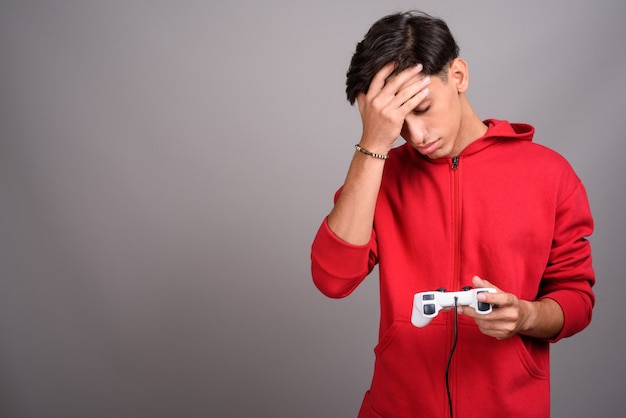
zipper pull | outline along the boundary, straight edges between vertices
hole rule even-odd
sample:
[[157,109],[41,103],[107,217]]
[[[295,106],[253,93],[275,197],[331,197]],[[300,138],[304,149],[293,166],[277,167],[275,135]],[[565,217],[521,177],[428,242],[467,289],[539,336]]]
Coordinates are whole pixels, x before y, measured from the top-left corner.
[[460,157],[456,156],[452,158],[452,162],[451,167],[452,170],[456,170],[458,167],[459,162],[459,158]]

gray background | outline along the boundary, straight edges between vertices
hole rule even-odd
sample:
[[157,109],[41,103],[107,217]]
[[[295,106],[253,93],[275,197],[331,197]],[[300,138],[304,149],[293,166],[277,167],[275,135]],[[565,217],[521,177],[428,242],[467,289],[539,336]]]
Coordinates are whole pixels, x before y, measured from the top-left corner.
[[1,0],[0,17],[0,417],[354,417],[371,377],[378,322],[377,279],[371,276],[351,297],[338,301],[325,298],[313,287],[309,272],[309,245],[343,178],[360,133],[359,113],[344,100],[344,76],[354,46],[374,20],[390,12],[417,7],[446,18],[471,69],[470,97],[479,115],[535,124],[538,141],[566,155],[587,187],[597,225],[593,241],[598,300],[593,323],[583,333],[553,346],[553,417],[601,416],[622,410],[626,379],[624,318],[626,227],[624,220],[626,56],[626,1],[503,1],[263,1],[51,1]]

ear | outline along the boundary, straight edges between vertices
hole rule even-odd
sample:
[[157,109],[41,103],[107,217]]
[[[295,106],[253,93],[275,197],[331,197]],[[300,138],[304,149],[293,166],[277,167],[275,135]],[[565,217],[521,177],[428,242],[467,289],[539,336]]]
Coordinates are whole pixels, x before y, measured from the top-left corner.
[[450,64],[448,74],[449,80],[454,83],[458,93],[465,93],[469,86],[469,76],[468,65],[463,59],[459,58],[455,58]]

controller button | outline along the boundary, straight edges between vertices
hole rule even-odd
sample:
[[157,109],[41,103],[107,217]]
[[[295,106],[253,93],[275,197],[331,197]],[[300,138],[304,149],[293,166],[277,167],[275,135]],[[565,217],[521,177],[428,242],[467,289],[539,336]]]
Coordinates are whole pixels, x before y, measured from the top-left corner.
[[[480,311],[488,311],[490,308],[490,304],[483,302],[477,302],[477,310]],[[477,294],[481,293],[485,293],[484,289],[483,291],[481,291],[477,292]]]
[[426,304],[423,306],[424,314],[427,315],[431,315],[435,314],[436,311],[435,306],[434,304]]
[[468,291],[472,289],[472,286],[465,286],[461,289],[464,291]]
[[490,304],[483,302],[478,302],[477,305],[477,309],[480,311],[488,311],[490,308]]
[[433,294],[426,294],[422,296],[422,299],[425,300],[433,300],[435,299],[435,295]]

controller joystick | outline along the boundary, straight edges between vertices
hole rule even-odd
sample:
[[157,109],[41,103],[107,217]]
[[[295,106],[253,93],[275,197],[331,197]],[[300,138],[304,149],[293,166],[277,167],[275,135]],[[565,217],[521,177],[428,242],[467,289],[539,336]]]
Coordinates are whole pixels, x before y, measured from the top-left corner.
[[491,312],[492,308],[491,304],[480,302],[475,298],[481,292],[496,293],[495,288],[478,288],[464,287],[462,291],[456,292],[447,292],[443,290],[430,291],[415,293],[411,321],[415,327],[425,327],[443,308],[455,307],[455,297],[457,306],[468,306],[474,308],[479,314],[487,314]]

